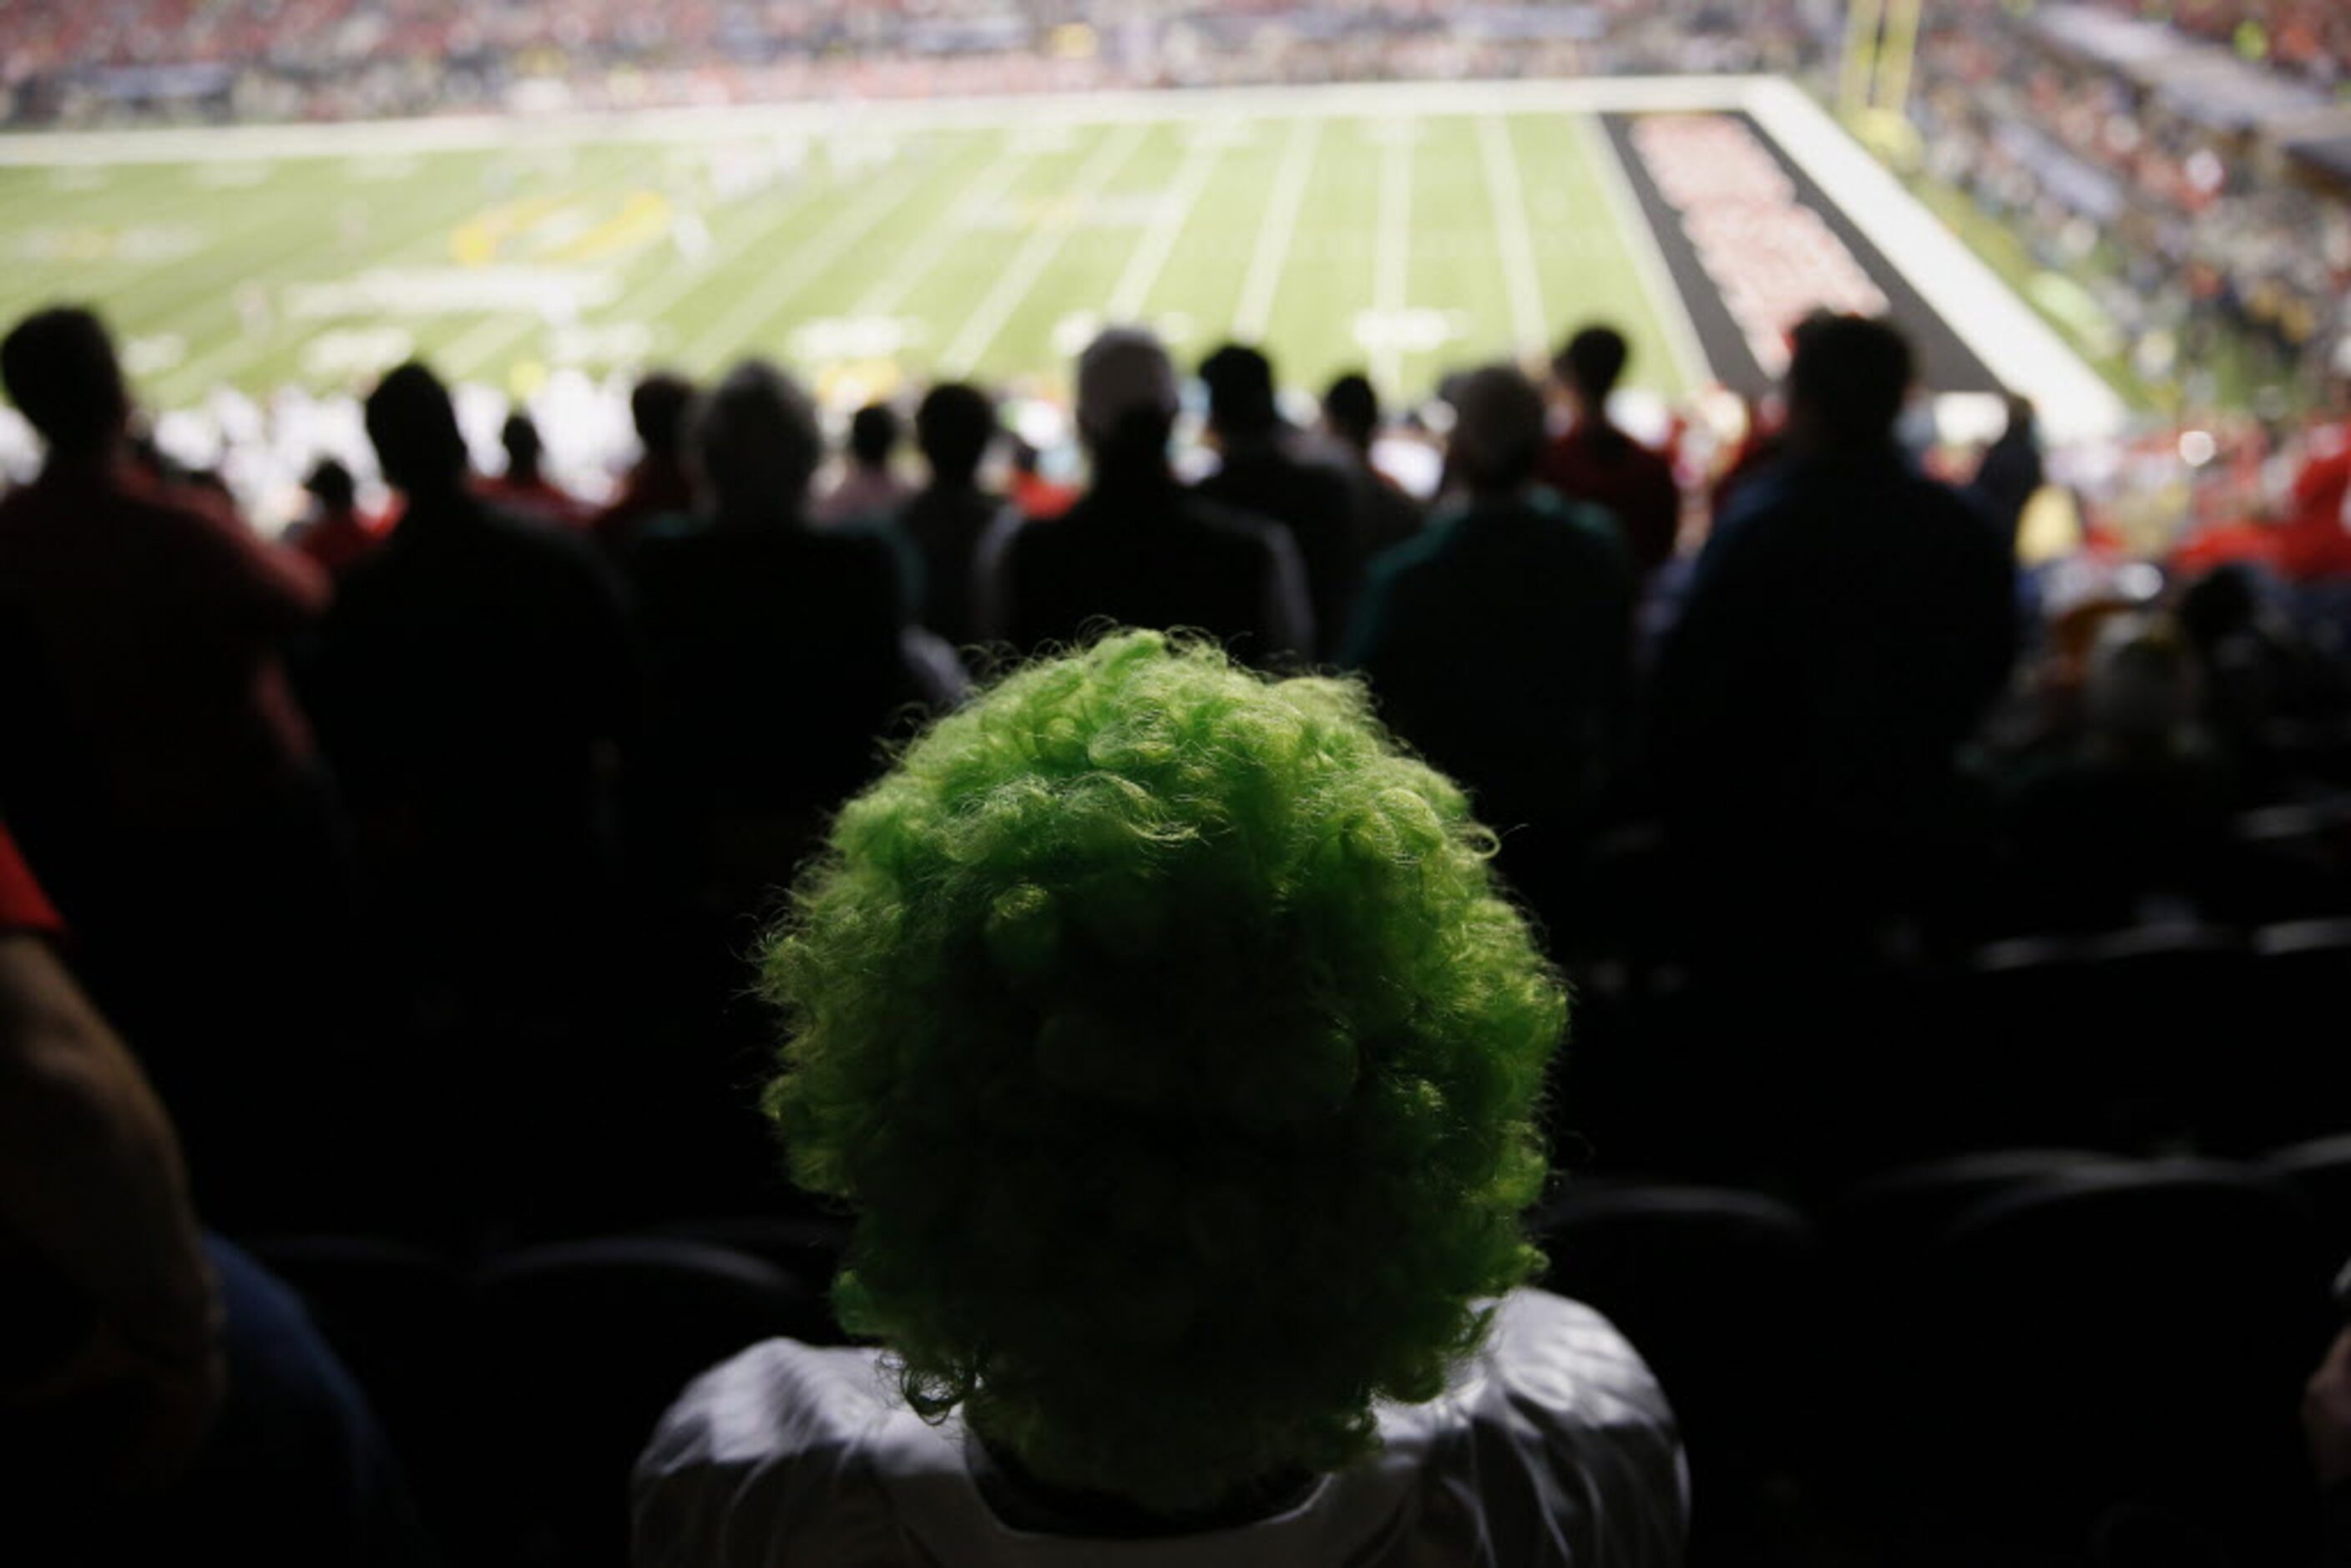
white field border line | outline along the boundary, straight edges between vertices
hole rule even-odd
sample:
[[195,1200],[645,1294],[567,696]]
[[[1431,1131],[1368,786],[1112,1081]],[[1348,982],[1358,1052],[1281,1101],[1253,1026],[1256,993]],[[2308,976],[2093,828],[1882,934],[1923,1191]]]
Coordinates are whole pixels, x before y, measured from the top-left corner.
[[1745,106],[1758,76],[1595,78],[1557,81],[1515,80],[1139,90],[896,100],[855,99],[628,111],[573,111],[545,115],[473,115],[293,126],[258,125],[173,130],[10,132],[0,135],[0,167],[136,163],[177,163],[386,156],[447,151],[506,151],[603,141],[692,142],[726,136],[824,135],[1186,120],[1203,113],[1325,119],[1405,113],[1431,116],[1534,111],[1728,110]]
[[1398,334],[1401,315],[1406,305],[1410,253],[1413,140],[1401,133],[1382,144],[1374,266],[1374,306],[1382,318],[1379,340],[1373,355],[1373,378],[1384,394],[1392,398],[1401,395],[1403,351]]
[[923,243],[906,246],[893,266],[860,298],[850,314],[860,317],[880,317],[891,314],[915,286],[949,253],[955,237],[969,233],[1004,201],[1013,184],[1032,166],[1036,153],[1026,146],[1014,146],[999,153],[978,180],[968,186],[937,225],[926,227]]
[[1599,177],[1612,218],[1656,319],[1666,336],[1667,350],[1681,378],[1685,392],[1696,392],[1714,379],[1714,372],[1684,298],[1672,276],[1656,236],[1634,192],[1616,149],[1597,113],[1582,115],[1580,126],[1591,162]]
[[1138,122],[1103,141],[1082,163],[1063,195],[1068,204],[1069,221],[1040,225],[1029,238],[940,358],[940,373],[955,378],[968,375],[1061,250],[1084,206],[1101,192],[1144,142],[1147,127]]
[[1260,342],[1270,320],[1272,307],[1304,198],[1322,129],[1320,120],[1301,116],[1294,122],[1288,139],[1232,323],[1232,337],[1240,343]]
[[1518,351],[1541,350],[1551,333],[1544,309],[1520,170],[1508,129],[1498,115],[1487,114],[1478,117],[1478,132],[1489,193],[1495,222]]
[[683,357],[688,363],[715,362],[723,356],[752,353],[758,346],[750,340],[796,296],[925,185],[935,170],[903,162],[896,181],[881,180],[790,256],[788,262],[747,292],[737,305],[687,348]]
[[2122,430],[2127,414],[2118,395],[2045,321],[1827,114],[1791,83],[1762,79],[1749,83],[1742,106],[1839,207],[2002,384],[2032,398],[2052,437],[2062,442],[2110,437]]
[[1155,204],[1149,225],[1114,287],[1103,314],[1113,323],[1138,320],[1152,291],[1225,150],[1219,139],[1205,136],[1192,143],[1173,183]]

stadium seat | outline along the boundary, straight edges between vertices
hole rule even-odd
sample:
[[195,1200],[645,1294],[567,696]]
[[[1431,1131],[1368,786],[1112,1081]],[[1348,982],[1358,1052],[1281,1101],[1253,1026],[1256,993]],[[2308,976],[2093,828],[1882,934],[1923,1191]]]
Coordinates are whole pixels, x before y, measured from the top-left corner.
[[2099,1521],[2135,1503],[2167,1508],[2248,1563],[2299,1561],[2309,1487],[2295,1416],[2299,1387],[2327,1342],[2326,1266],[2307,1204],[2275,1178],[2231,1166],[2180,1161],[2059,1171],[2024,1182],[1960,1213],[1911,1264],[1890,1274],[1879,1301],[1887,1345],[1907,1347],[1898,1361],[1884,1361],[1865,1428],[1883,1501],[1928,1539],[1959,1538],[2051,1548],[2081,1544]]
[[1535,1224],[1549,1261],[1545,1287],[1591,1304],[1614,1322],[1651,1365],[1677,1413],[1695,1473],[1708,1477],[1695,1525],[1694,1561],[1737,1561],[1757,1531],[1769,1530],[1762,1516],[1790,1474],[1802,1473],[1809,1456],[1803,1413],[1814,1407],[1820,1257],[1812,1227],[1792,1206],[1757,1193],[1710,1187],[1603,1185],[1573,1187],[1546,1208]]
[[246,1244],[250,1253],[300,1297],[322,1336],[366,1395],[399,1458],[424,1521],[447,1542],[465,1531],[465,1480],[459,1450],[466,1414],[459,1406],[467,1346],[468,1284],[461,1266],[441,1254],[402,1241],[376,1238],[314,1235],[264,1239]]
[[2351,1260],[2351,1134],[2339,1134],[2275,1150],[2261,1162],[2262,1168],[2294,1186],[2314,1207],[2325,1255],[2338,1261]]
[[2086,937],[2032,937],[2000,942],[1979,951],[1972,967],[1967,1006],[1971,1038],[1990,1048],[1976,1064],[1991,1092],[2006,1102],[2008,1139],[2024,1143],[2088,1144],[2143,1154],[2172,1146],[2210,1113],[2207,1071],[2213,1051],[2242,1028],[2242,998],[2252,974],[2252,955],[2241,936],[2227,928],[2187,923],[2147,925]]
[[627,1475],[662,1412],[695,1375],[763,1338],[821,1333],[830,1321],[819,1292],[772,1264],[712,1245],[674,1239],[619,1239],[550,1245],[497,1260],[476,1278],[479,1367],[474,1395],[475,1454],[487,1511],[483,1529],[500,1562],[589,1566],[625,1563]]

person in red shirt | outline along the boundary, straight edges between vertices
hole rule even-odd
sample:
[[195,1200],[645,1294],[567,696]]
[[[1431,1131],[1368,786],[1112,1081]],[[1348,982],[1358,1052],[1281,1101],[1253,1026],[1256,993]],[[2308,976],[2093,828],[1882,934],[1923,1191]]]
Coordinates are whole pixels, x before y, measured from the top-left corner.
[[547,478],[542,471],[543,439],[528,414],[517,411],[504,423],[501,438],[508,464],[503,476],[476,482],[481,495],[495,504],[533,520],[569,528],[586,528],[592,522],[593,511],[584,503]]
[[316,1057],[317,1013],[332,987],[349,897],[336,804],[288,678],[284,650],[322,613],[330,593],[327,574],[305,557],[258,540],[215,494],[162,484],[127,459],[131,401],[105,327],[87,310],[57,308],[28,316],[0,341],[0,383],[48,446],[40,476],[0,502],[0,706],[11,724],[0,767],[13,831],[78,936],[82,969],[101,1008],[140,1048],[192,1145],[230,1151],[212,1166],[224,1187],[249,1179],[256,1197],[270,1191],[262,1148],[287,1123],[273,1108],[306,1092],[301,1065]]
[[1629,346],[1621,333],[1604,325],[1593,325],[1577,331],[1556,358],[1553,367],[1567,392],[1573,413],[1573,423],[1548,448],[1538,475],[1541,481],[1565,498],[1596,503],[1614,515],[1636,570],[1645,577],[1672,557],[1679,530],[1682,500],[1669,461],[1639,443],[1608,420],[1607,402],[1629,360]]
[[322,613],[330,593],[327,575],[308,559],[264,545],[214,493],[158,484],[125,459],[131,403],[104,325],[84,309],[57,308],[28,316],[0,344],[0,382],[48,446],[39,477],[0,500],[0,614],[26,637],[89,757],[110,804],[139,828],[177,831],[214,822],[285,787],[311,759],[311,737],[288,685],[280,650]]
[[338,579],[377,546],[390,530],[387,519],[367,516],[357,507],[355,484],[350,471],[337,459],[321,459],[304,483],[314,501],[314,511],[288,530],[285,542]]
[[2339,417],[2316,425],[2306,441],[2304,461],[2293,486],[2286,520],[2280,532],[2273,559],[2286,576],[2304,580],[2351,575],[2351,418]]
[[691,513],[696,497],[683,457],[685,420],[695,395],[692,383],[675,373],[655,372],[641,380],[631,395],[632,416],[643,453],[624,478],[619,495],[592,523],[595,537],[607,554],[617,559],[629,556],[643,526],[659,517]]

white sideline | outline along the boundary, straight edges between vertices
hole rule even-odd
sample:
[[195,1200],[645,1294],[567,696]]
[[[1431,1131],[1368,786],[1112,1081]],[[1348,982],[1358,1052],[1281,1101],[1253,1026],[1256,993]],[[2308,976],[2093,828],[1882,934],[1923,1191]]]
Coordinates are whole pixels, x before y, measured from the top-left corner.
[[842,98],[780,103],[635,110],[580,110],[532,115],[472,115],[292,126],[261,125],[184,129],[0,133],[0,166],[159,162],[233,162],[290,158],[375,157],[437,152],[532,148],[611,141],[697,142],[717,135],[831,134],[971,128],[1068,126],[1190,118],[1203,111],[1322,119],[1395,114],[1440,115],[1542,110],[1585,112],[1736,109],[1757,77],[1721,76],[1405,83],[1144,90],[898,100]]
[[1232,335],[1235,341],[1249,345],[1261,342],[1271,319],[1272,308],[1304,196],[1321,132],[1320,120],[1301,118],[1291,128],[1233,320]]
[[959,377],[968,375],[1064,244],[1077,217],[1143,144],[1147,129],[1139,121],[1103,141],[1081,167],[1063,196],[1070,204],[1071,221],[1040,226],[1029,237],[940,358],[940,371],[947,376]]
[[1744,107],[1864,234],[2003,385],[2033,399],[2043,430],[2056,443],[2111,438],[2124,428],[2126,412],[2120,397],[2047,323],[1802,90],[1783,80],[1756,78],[1747,88]]
[[1490,202],[1494,214],[1518,353],[1542,350],[1552,332],[1544,309],[1518,161],[1508,131],[1498,115],[1479,115],[1477,128]]
[[1696,391],[1713,380],[1713,371],[1682,294],[1673,278],[1656,236],[1633,191],[1615,146],[1598,118],[1586,116],[1579,123],[1591,163],[1597,172],[1612,217],[1655,318],[1666,334],[1667,349],[1686,391]]

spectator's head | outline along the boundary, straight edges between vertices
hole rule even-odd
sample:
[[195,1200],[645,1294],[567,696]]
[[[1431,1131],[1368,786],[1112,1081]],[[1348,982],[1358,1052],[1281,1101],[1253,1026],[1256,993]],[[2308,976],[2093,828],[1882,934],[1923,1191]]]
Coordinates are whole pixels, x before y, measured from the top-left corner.
[[434,373],[422,362],[411,361],[388,372],[369,397],[365,406],[366,427],[386,482],[413,497],[452,494],[463,486],[468,465],[468,452],[449,392]]
[[73,458],[112,451],[126,431],[132,405],[107,328],[92,312],[77,307],[45,308],[23,319],[0,344],[0,375],[9,397],[57,456]]
[[305,488],[324,512],[338,514],[350,512],[356,505],[356,485],[349,469],[337,459],[329,456],[317,463],[304,481]]
[[2103,628],[2091,655],[2086,692],[2086,716],[2094,734],[2105,744],[2126,751],[2145,750],[2169,741],[2190,719],[2196,707],[2193,668],[2178,637],[2168,628],[2140,617],[2117,617]]
[[737,365],[699,402],[690,423],[694,457],[720,515],[748,518],[799,515],[821,456],[822,444],[812,403],[793,379],[766,361],[748,361]]
[[631,410],[633,425],[645,454],[664,460],[677,458],[682,452],[686,417],[695,392],[691,382],[672,372],[654,372],[640,380],[631,393]]
[[1208,420],[1213,430],[1223,440],[1243,439],[1262,434],[1280,423],[1273,371],[1270,360],[1256,349],[1228,343],[1211,353],[1200,365],[1199,375],[1207,390]]
[[1447,454],[1451,474],[1476,497],[1499,497],[1515,494],[1533,479],[1546,442],[1546,412],[1541,392],[1522,372],[1509,365],[1483,367],[1458,381],[1450,398],[1456,414]]
[[534,422],[527,413],[518,410],[509,414],[501,428],[501,444],[507,458],[506,476],[516,483],[534,483],[539,478],[543,444],[541,436]]
[[1360,453],[1368,453],[1380,426],[1381,410],[1378,395],[1368,378],[1358,372],[1350,372],[1334,379],[1323,395],[1322,407],[1325,423],[1332,434]]
[[2005,434],[2029,438],[2036,433],[2037,411],[2032,400],[2021,394],[2011,392],[2004,395]]
[[848,441],[851,458],[859,466],[868,470],[886,470],[901,435],[901,422],[894,409],[883,402],[861,406],[852,416]]
[[1315,677],[1268,683],[1210,647],[1132,632],[1018,672],[917,738],[883,779],[844,807],[765,953],[764,988],[786,1016],[784,1070],[767,1097],[795,1179],[854,1207],[858,1226],[836,1297],[852,1324],[887,1342],[913,1406],[933,1416],[961,1405],[977,1432],[1048,1485],[1110,1494],[1172,1517],[1215,1507],[1259,1482],[1335,1469],[1374,1449],[1374,1400],[1428,1400],[1479,1333],[1479,1302],[1523,1281],[1536,1261],[1516,1221],[1545,1174],[1531,1113],[1565,1015],[1565,997],[1489,869],[1494,842],[1455,785],[1390,742],[1360,685]]
[[914,421],[916,443],[937,484],[952,487],[970,486],[998,428],[995,404],[985,392],[969,384],[950,382],[933,387],[918,406]]
[[1605,324],[1592,324],[1575,331],[1553,360],[1554,371],[1572,393],[1579,409],[1596,414],[1604,412],[1629,361],[1630,345],[1620,331]]
[[1792,353],[1787,378],[1788,438],[1792,447],[1812,452],[1876,451],[1891,443],[1913,382],[1913,362],[1909,343],[1890,322],[1859,316],[1819,314],[1805,319],[1792,333]]
[[1118,328],[1103,331],[1080,356],[1077,370],[1077,422],[1081,435],[1100,467],[1115,468],[1132,465],[1165,467],[1166,447],[1180,404],[1177,382],[1172,361],[1157,337],[1142,329]]

